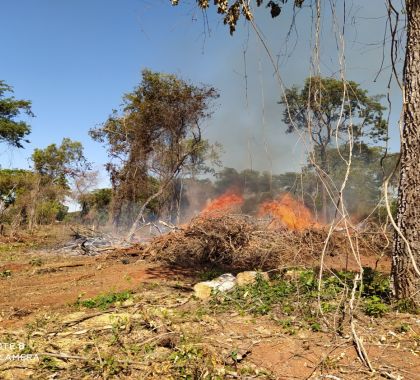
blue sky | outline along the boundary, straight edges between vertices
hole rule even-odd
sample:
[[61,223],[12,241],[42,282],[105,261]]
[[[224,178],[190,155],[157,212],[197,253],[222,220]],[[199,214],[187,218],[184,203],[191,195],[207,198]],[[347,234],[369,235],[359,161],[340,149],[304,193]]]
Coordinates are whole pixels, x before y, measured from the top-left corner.
[[[215,114],[206,127],[207,138],[224,144],[223,164],[241,169],[251,166],[258,169],[272,169],[277,172],[296,169],[304,160],[304,154],[295,137],[285,134],[281,119],[281,109],[276,103],[280,96],[280,92],[264,50],[248,26],[241,22],[233,39],[214,11],[209,12],[210,35],[204,25],[202,14],[197,11],[192,0],[182,2],[180,7],[171,7],[169,0],[0,0],[1,26],[1,44],[0,77],[15,88],[15,97],[32,100],[36,118],[29,120],[32,126],[31,143],[23,150],[11,150],[5,146],[0,147],[0,164],[4,167],[27,167],[30,155],[35,147],[44,147],[51,143],[59,143],[64,136],[84,142],[87,157],[100,169],[107,159],[105,149],[88,137],[87,131],[105,120],[111,111],[120,105],[122,95],[139,83],[141,70],[146,67],[156,71],[172,72],[196,83],[211,84],[220,90],[221,94]],[[354,0],[348,2],[348,18],[346,47],[347,77],[361,83],[373,94],[386,92],[389,68],[373,83],[381,62],[386,9],[382,0]],[[281,73],[286,85],[301,84],[308,73],[310,62],[311,8],[299,12],[296,23],[298,34],[292,31],[290,38],[285,38],[292,18],[290,5],[277,20],[271,20],[266,9],[258,10],[256,18],[275,56],[279,58]],[[326,8],[321,37],[322,44],[321,67],[323,75],[335,75],[338,67],[338,56],[331,21],[331,12]],[[391,95],[393,103],[391,134],[391,148],[396,151],[399,145],[396,124],[401,103],[399,94],[394,85]],[[248,79],[246,92],[245,79],[244,48]],[[102,179],[106,183],[106,172]]]

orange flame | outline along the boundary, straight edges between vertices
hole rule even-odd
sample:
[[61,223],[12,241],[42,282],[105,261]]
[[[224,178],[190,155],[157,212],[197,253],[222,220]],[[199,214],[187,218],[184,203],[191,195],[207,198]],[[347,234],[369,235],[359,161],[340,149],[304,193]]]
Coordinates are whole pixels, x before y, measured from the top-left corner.
[[290,194],[285,194],[278,199],[279,200],[268,201],[261,204],[258,211],[258,216],[260,217],[269,215],[275,219],[270,226],[274,228],[281,226],[296,230],[301,230],[309,228],[317,227],[318,225],[314,219],[310,210],[302,203],[295,199]]
[[229,190],[217,198],[211,201],[207,205],[201,212],[201,214],[222,214],[231,213],[239,210],[244,201],[243,196],[237,193],[232,190]]

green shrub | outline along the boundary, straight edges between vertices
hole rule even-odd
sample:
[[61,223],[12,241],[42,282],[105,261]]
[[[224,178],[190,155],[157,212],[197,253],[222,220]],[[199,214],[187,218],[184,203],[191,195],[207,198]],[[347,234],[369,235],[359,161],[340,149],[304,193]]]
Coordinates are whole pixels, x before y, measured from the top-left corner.
[[363,309],[366,314],[370,316],[376,317],[380,317],[384,315],[385,313],[389,311],[389,306],[385,304],[381,298],[375,295],[368,298],[364,301]]

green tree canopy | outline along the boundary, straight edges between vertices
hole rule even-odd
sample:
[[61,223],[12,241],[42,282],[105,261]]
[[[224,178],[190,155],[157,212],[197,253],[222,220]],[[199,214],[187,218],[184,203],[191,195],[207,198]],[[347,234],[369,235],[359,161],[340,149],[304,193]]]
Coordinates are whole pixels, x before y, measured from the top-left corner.
[[354,141],[362,140],[375,142],[386,139],[387,123],[382,114],[386,109],[380,102],[381,96],[369,96],[367,90],[363,89],[355,81],[345,81],[323,77],[311,77],[306,79],[302,90],[295,86],[285,90],[285,97],[279,103],[284,106],[283,120],[286,124],[288,134],[296,129],[309,130],[312,141],[321,149],[328,146],[337,136],[340,140],[345,133],[344,142],[348,139],[347,131],[350,127]]
[[125,95],[122,113],[114,111],[102,127],[90,130],[91,138],[106,144],[111,159],[107,166],[115,194],[113,202],[114,224],[120,224],[121,214],[127,216],[130,212],[135,213],[135,207],[157,191],[160,187],[171,182],[173,186],[168,186],[165,196],[167,201],[173,198],[176,177],[183,171],[197,174],[206,170],[205,160],[212,157],[213,148],[201,135],[201,122],[211,115],[211,102],[219,96],[213,87],[203,85],[195,86],[173,75],[143,70],[141,83],[132,92]]
[[34,173],[28,170],[18,169],[0,169],[0,201],[3,202],[3,207],[13,204],[18,196],[27,192],[31,190],[34,177]]
[[[385,108],[380,102],[381,96],[371,96],[355,82],[315,76],[307,78],[302,89],[294,86],[285,90],[284,98],[279,102],[283,107],[283,120],[286,125],[286,131],[290,133],[301,130],[306,131],[314,145],[316,154],[312,155],[312,159],[316,160],[318,172],[324,184],[328,182],[329,167],[328,160],[329,149],[333,143],[341,145],[349,141],[353,144],[357,142],[376,142],[386,139],[387,123],[383,116]],[[322,216],[325,222],[329,220],[327,189],[321,185],[322,201]]]
[[82,143],[74,141],[68,138],[64,138],[59,146],[52,144],[43,149],[36,148],[33,153],[31,158],[34,166],[34,170],[44,178],[49,180],[56,184],[66,188],[69,186],[69,180],[79,175],[91,167],[84,155]]
[[30,116],[34,116],[31,110],[31,102],[27,100],[17,100],[12,96],[6,98],[5,93],[13,93],[13,88],[5,83],[4,81],[0,80],[0,142],[5,142],[11,146],[21,148],[23,148],[22,143],[29,142],[25,137],[30,133],[31,129],[29,125],[26,122],[17,120],[22,113]]

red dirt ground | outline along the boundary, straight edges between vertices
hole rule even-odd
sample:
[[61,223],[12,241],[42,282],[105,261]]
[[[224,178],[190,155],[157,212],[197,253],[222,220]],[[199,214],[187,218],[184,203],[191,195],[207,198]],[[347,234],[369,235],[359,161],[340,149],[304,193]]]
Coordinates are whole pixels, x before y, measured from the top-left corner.
[[[0,272],[11,271],[11,277],[0,277],[0,329],[11,330],[25,325],[44,312],[57,312],[64,313],[71,308],[79,297],[88,298],[102,293],[115,292],[134,289],[141,283],[174,280],[178,278],[185,284],[191,282],[190,273],[143,262],[136,262],[137,258],[125,255],[94,257],[72,257],[60,255],[37,253],[35,257],[42,259],[42,265],[38,266],[30,264],[34,256],[29,254],[20,254],[12,261],[3,261],[0,265]],[[358,362],[356,351],[348,340],[345,345],[335,345],[336,338],[326,333],[313,333],[309,331],[306,336],[288,336],[284,334],[274,334],[270,337],[254,344],[248,359],[257,365],[269,370],[279,379],[309,379],[314,369],[318,368],[326,356],[335,357],[342,355],[339,366],[345,368],[347,364]],[[385,366],[395,369],[404,374],[404,379],[420,379],[420,360],[412,352],[404,351],[395,346],[390,346],[369,341],[365,345],[374,367]],[[332,257],[328,256],[325,260],[326,268],[343,269],[356,269],[357,265],[354,259],[336,256]],[[377,263],[377,257],[363,257],[361,265],[373,267],[383,271],[388,271],[390,266],[390,258],[383,258]],[[248,334],[249,326],[236,325],[230,321],[227,328],[231,333]],[[355,378],[342,372],[340,379],[354,379]],[[267,325],[273,332],[279,326]],[[331,348],[327,350],[326,343],[330,343]],[[386,321],[389,325],[395,321]]]
[[34,312],[38,312],[44,309],[55,310],[61,309],[69,304],[74,304],[81,294],[85,299],[102,293],[124,291],[132,288],[142,282],[170,275],[175,276],[174,272],[169,272],[163,268],[139,263],[124,264],[120,259],[107,260],[103,258],[81,257],[62,257],[54,258],[54,263],[37,267],[24,263],[8,263],[0,266],[0,272],[10,269],[12,276],[0,279],[0,327],[6,328],[26,323]]

